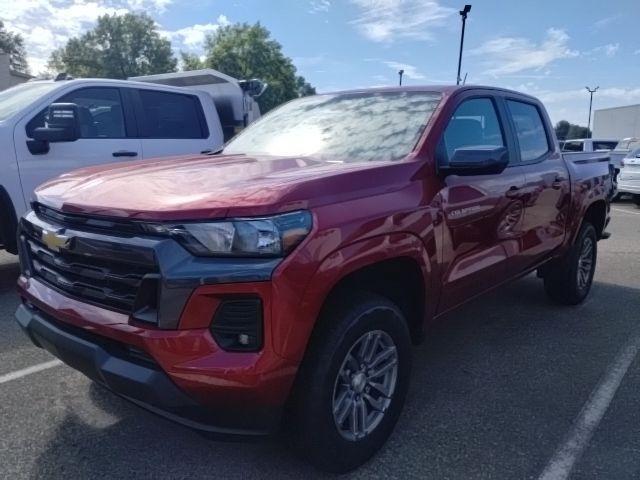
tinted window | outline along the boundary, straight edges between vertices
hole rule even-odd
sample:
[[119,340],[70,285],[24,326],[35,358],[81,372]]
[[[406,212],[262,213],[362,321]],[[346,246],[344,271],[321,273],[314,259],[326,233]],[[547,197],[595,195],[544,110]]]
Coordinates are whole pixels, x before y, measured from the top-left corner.
[[617,142],[605,141],[593,141],[593,149],[594,151],[603,150],[612,150],[616,148]]
[[504,141],[496,111],[493,102],[487,98],[479,98],[465,101],[458,107],[449,122],[443,137],[441,147],[442,152],[446,157],[446,161],[450,160],[457,148],[477,146],[505,146]]
[[574,152],[581,152],[583,151],[584,143],[580,141],[576,141],[574,142],[570,141],[566,141],[562,147],[563,151]]
[[[126,137],[122,102],[119,90],[115,88],[84,88],[71,92],[57,99],[53,103],[75,103],[78,107],[81,138],[122,138]],[[38,127],[45,126],[47,108],[39,113],[28,123],[26,128],[27,136],[32,137],[33,130]]]
[[195,96],[148,90],[139,90],[144,116],[144,123],[141,135],[146,138],[169,138],[174,139],[197,138],[204,138],[208,136],[204,122],[199,101]]
[[339,162],[390,161],[401,159],[413,150],[441,97],[439,93],[413,91],[409,92],[378,92],[320,95],[307,97],[287,103],[255,122],[226,146],[225,153],[243,153],[252,155],[307,156]]
[[[549,147],[544,124],[539,111],[534,105],[516,101],[508,101],[507,103],[515,125],[520,151],[521,161],[529,161],[537,159],[549,151]],[[567,146],[570,142],[565,142],[565,150]]]

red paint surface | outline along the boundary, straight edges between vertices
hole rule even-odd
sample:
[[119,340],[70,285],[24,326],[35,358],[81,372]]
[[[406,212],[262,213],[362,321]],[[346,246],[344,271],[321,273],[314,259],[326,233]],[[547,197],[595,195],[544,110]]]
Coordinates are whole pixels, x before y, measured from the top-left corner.
[[[311,210],[314,218],[313,230],[303,243],[278,266],[270,282],[203,286],[194,291],[181,317],[179,331],[164,331],[132,325],[125,316],[71,300],[34,281],[20,280],[21,295],[55,317],[120,341],[138,346],[151,354],[179,386],[204,402],[213,405],[220,396],[237,401],[278,405],[285,401],[324,301],[334,286],[346,275],[375,262],[401,257],[412,259],[423,274],[426,300],[424,324],[471,298],[535,268],[540,263],[562,253],[575,236],[587,206],[607,198],[602,165],[575,165],[565,163],[554,145],[547,162],[509,168],[500,175],[438,177],[433,153],[450,116],[461,100],[472,95],[507,95],[541,105],[533,98],[493,89],[468,87],[441,89],[443,97],[414,152],[401,162],[333,165],[306,158],[280,158],[258,159],[236,156],[176,158],[86,169],[62,176],[37,190],[37,200],[64,211],[155,220],[174,220],[269,214],[303,208]],[[265,345],[260,353],[227,353],[217,347],[207,328],[218,304],[226,294],[259,294],[265,307]],[[551,186],[557,175],[563,179],[557,189]]]

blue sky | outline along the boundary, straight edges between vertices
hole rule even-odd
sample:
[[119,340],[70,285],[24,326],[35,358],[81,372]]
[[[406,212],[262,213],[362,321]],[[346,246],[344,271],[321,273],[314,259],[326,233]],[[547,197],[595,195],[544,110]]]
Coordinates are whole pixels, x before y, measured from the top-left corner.
[[[261,22],[283,46],[284,53],[292,58],[299,71],[321,92],[349,88],[396,84],[400,67],[405,70],[404,84],[455,83],[460,25],[458,10],[465,4],[443,0],[190,0],[23,0],[0,3],[0,16],[11,30],[22,33],[26,40],[34,72],[42,69],[52,48],[91,27],[99,14],[145,10],[156,20],[163,34],[172,40],[175,49],[200,53],[204,35],[229,22]],[[505,86],[536,95],[547,103],[553,122],[563,119],[586,124],[589,103],[585,85],[601,87],[594,98],[594,109],[640,102],[640,0],[575,0],[553,1],[476,0],[467,23],[463,69],[468,74],[467,83]]]

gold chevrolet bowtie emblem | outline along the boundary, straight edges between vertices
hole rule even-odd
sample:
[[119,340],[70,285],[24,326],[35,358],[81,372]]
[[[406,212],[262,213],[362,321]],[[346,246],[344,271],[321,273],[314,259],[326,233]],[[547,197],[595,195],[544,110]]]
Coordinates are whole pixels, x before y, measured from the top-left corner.
[[68,247],[70,243],[71,238],[63,234],[61,230],[57,231],[50,231],[43,228],[41,239],[44,244],[51,250],[55,252],[59,252],[60,250]]

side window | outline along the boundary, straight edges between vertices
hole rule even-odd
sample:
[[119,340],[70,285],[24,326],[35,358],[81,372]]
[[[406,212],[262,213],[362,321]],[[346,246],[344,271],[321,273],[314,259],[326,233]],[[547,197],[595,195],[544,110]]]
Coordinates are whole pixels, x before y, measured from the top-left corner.
[[[525,162],[537,159],[549,151],[549,146],[545,129],[544,124],[537,107],[531,104],[509,100],[507,102],[509,110],[514,121],[520,150],[521,161]],[[568,141],[564,147],[567,148]]]
[[[54,103],[73,103],[78,104],[81,138],[122,138],[126,137],[122,102],[119,89],[115,88],[92,87],[90,88],[82,88],[69,93],[55,100]],[[45,125],[47,109],[44,109],[28,122],[26,129],[27,136],[32,138],[34,129]]]
[[144,114],[144,124],[141,135],[146,138],[169,139],[187,139],[206,138],[208,134],[205,124],[199,100],[196,96],[149,90],[139,90],[140,97]]
[[566,141],[563,146],[562,150],[564,151],[571,152],[581,152],[583,151],[584,143],[579,141]]
[[593,144],[593,150],[595,151],[612,150],[616,148],[617,144],[617,142],[604,141],[594,141]]
[[464,101],[457,109],[449,121],[441,142],[441,157],[448,162],[452,157],[457,148],[476,146],[505,146],[504,140],[495,108],[493,102],[487,98],[478,98]]

